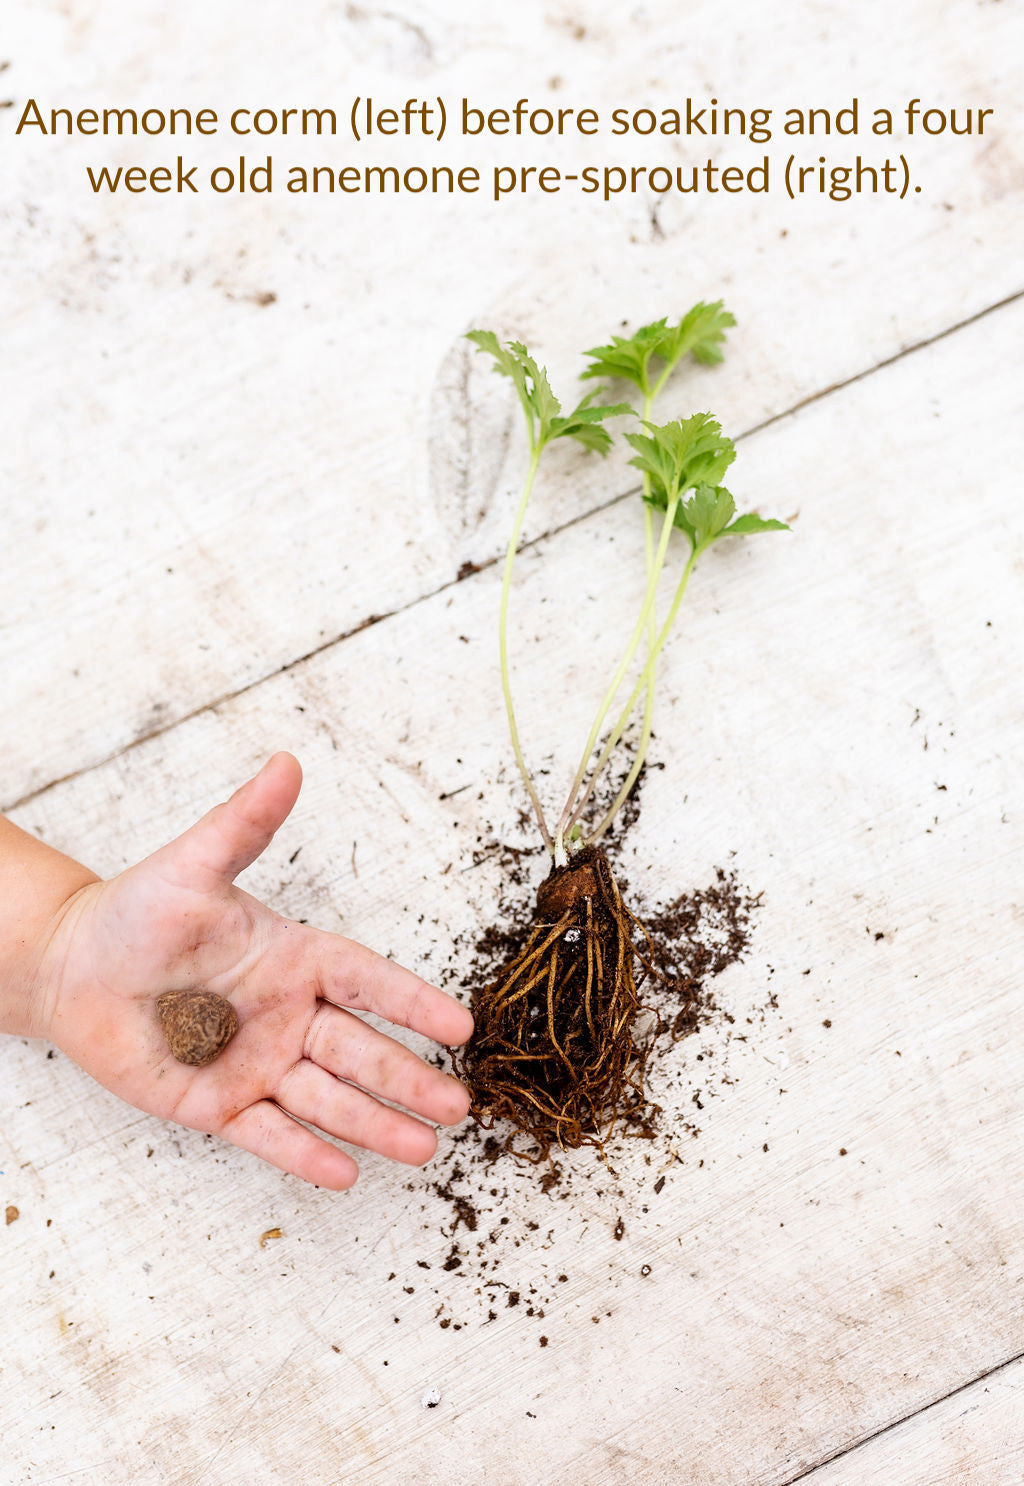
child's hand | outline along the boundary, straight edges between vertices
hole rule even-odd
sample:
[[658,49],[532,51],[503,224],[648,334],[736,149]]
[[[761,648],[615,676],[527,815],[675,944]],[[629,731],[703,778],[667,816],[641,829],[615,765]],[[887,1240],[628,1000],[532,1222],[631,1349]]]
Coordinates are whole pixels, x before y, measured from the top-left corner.
[[[298,798],[302,772],[292,755],[277,753],[257,776],[172,843],[108,882],[91,882],[70,897],[41,959],[39,986],[40,1025],[50,1039],[108,1089],[144,1111],[218,1135],[282,1168],[326,1188],[343,1189],[359,1174],[354,1160],[298,1122],[401,1161],[419,1165],[437,1148],[434,1130],[413,1115],[444,1124],[461,1122],[470,1102],[464,1087],[346,1009],[369,1011],[444,1044],[460,1044],[472,1033],[471,1013],[444,993],[358,943],[284,919],[233,885],[233,879],[264,850]],[[165,990],[206,988],[232,1001],[240,1029],[215,1062],[199,1070],[179,1063],[169,1054],[158,1020],[155,1001]]]

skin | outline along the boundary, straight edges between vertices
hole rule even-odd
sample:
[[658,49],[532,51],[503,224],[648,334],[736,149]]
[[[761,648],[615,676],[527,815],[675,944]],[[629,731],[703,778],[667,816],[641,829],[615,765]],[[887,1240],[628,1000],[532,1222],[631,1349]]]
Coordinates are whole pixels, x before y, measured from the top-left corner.
[[[0,1032],[47,1038],[113,1093],[145,1112],[224,1138],[281,1169],[323,1187],[341,1191],[353,1185],[359,1170],[351,1156],[305,1126],[407,1164],[422,1165],[436,1152],[436,1124],[458,1124],[469,1110],[466,1088],[354,1014],[365,1011],[448,1046],[464,1043],[474,1026],[469,1011],[421,978],[351,940],[285,919],[234,885],[234,878],[263,852],[295,803],[301,784],[301,767],[289,753],[278,753],[228,800],[145,860],[106,882],[0,817]],[[240,1030],[215,1062],[200,1070],[180,1064],[169,1054],[157,1018],[155,1001],[164,990],[205,988],[229,999],[238,1013]]]

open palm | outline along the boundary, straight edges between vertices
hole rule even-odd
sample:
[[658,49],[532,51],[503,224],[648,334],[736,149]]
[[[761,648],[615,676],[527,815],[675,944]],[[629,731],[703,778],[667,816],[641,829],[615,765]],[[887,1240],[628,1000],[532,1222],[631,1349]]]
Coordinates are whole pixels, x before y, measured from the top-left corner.
[[[264,850],[298,798],[302,772],[292,755],[276,754],[258,775],[176,840],[108,882],[92,882],[70,900],[43,961],[44,1010],[51,1040],[108,1089],[142,1110],[222,1137],[287,1171],[324,1187],[346,1189],[359,1174],[355,1161],[306,1125],[403,1162],[421,1164],[434,1154],[437,1136],[425,1120],[452,1125],[465,1117],[470,1100],[464,1087],[352,1013],[368,1011],[444,1044],[460,1044],[472,1033],[472,1015],[451,997],[356,942],[286,920],[234,885],[234,878]],[[232,1001],[240,1029],[216,1061],[204,1068],[185,1067],[169,1054],[157,1016],[156,1000],[165,990],[206,988]]]

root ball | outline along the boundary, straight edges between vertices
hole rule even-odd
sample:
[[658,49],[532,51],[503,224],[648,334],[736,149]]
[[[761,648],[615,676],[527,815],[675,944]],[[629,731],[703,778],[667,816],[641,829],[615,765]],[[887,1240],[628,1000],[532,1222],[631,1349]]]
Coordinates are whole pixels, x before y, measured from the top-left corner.
[[651,1136],[655,1110],[645,1098],[644,1070],[653,1034],[641,1039],[634,1036],[641,1005],[638,988],[651,964],[633,934],[646,941],[644,928],[625,906],[604,851],[587,847],[567,867],[554,869],[539,889],[534,920],[526,941],[492,982],[475,992],[472,1005],[477,1030],[462,1053],[455,1056],[456,1068],[471,1090],[473,1115],[486,1129],[505,1119],[514,1127],[505,1147],[533,1162],[546,1159],[554,1145],[564,1150],[590,1144],[601,1148],[617,1127],[629,1125],[635,1134]]

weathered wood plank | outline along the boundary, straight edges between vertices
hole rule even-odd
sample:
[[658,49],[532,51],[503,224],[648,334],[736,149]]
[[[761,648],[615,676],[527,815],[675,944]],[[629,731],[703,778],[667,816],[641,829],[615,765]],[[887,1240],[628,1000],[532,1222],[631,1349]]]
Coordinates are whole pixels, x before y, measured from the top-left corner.
[[[210,1484],[262,1477],[320,1482],[534,1481],[782,1483],[1019,1350],[1024,1247],[1019,1151],[1024,1123],[1017,1087],[1019,922],[1012,868],[1020,853],[1014,654],[1021,627],[1021,533],[1006,504],[1019,464],[1020,388],[989,369],[1012,364],[1024,327],[1018,304],[750,438],[735,471],[738,495],[793,494],[796,533],[709,556],[666,670],[656,749],[666,770],[651,777],[626,868],[635,894],[662,899],[730,864],[764,900],[753,954],[718,986],[747,1041],[712,1028],[663,1062],[654,1089],[679,1124],[700,1127],[652,1189],[667,1150],[627,1152],[610,1177],[588,1153],[573,1159],[570,1198],[540,1192],[535,1173],[471,1172],[496,1267],[444,1270],[455,1218],[425,1172],[408,1178],[368,1158],[359,1187],[342,1199],[306,1189],[220,1144],[137,1117],[36,1043],[4,1046],[3,1193],[21,1215],[4,1233],[9,1291],[4,1448],[38,1482],[74,1466],[97,1479]],[[498,574],[491,568],[30,802],[16,818],[110,873],[180,828],[274,746],[294,746],[309,777],[299,808],[246,882],[286,912],[355,933],[433,975],[445,968],[452,940],[492,916],[500,878],[492,860],[471,868],[479,839],[514,835],[519,792],[508,765],[492,650]],[[558,777],[588,721],[601,669],[637,604],[636,576],[604,577],[622,552],[640,556],[635,510],[616,505],[524,555],[514,599],[518,691],[527,749]],[[503,1286],[536,1293],[539,1316],[489,1300]]]
[[859,1486],[863,1482],[899,1482],[901,1486],[1016,1486],[1024,1476],[1024,1363],[1018,1359],[971,1386],[961,1390],[801,1479],[813,1486]]
[[[926,142],[919,148],[924,194],[904,202],[787,201],[784,194],[663,203],[654,217],[648,197],[482,200],[259,197],[106,199],[87,190],[84,163],[163,159],[168,140],[10,139],[5,174],[5,435],[1,450],[7,563],[0,643],[6,714],[2,798],[8,805],[261,678],[364,622],[451,582],[464,562],[489,560],[501,549],[518,460],[509,401],[458,339],[472,323],[528,337],[565,389],[581,366],[576,352],[617,327],[722,294],[741,320],[727,367],[684,380],[664,411],[712,402],[739,432],[1019,291],[1019,156],[1011,132],[1001,128],[991,139]],[[994,106],[998,123],[1015,105],[1021,19],[1006,7],[949,4],[938,21],[926,0],[887,10],[882,48],[872,6],[844,18],[841,48],[810,0],[791,8],[784,28],[759,7],[698,3],[684,20],[663,0],[630,15],[602,0],[580,15],[527,5],[482,31],[472,6],[380,16],[325,4],[314,27],[324,46],[315,55],[271,13],[195,7],[210,43],[196,52],[191,29],[124,2],[66,18],[26,6],[12,23],[6,86],[18,104],[33,90],[45,106],[102,104],[116,79],[119,103],[330,102],[373,88],[379,97],[425,91],[511,103],[511,92],[609,109],[717,90],[749,107],[848,103],[852,80],[836,55],[872,56],[872,103],[901,103],[910,75],[925,96]],[[573,141],[466,140],[453,159],[600,162],[676,161],[675,144],[603,137]],[[571,467],[557,458],[527,528],[542,532],[623,490],[622,472]],[[281,161],[365,158],[339,140],[271,141]],[[406,163],[424,156],[424,140],[384,140],[376,159]],[[188,141],[208,168],[236,141]],[[761,146],[736,141],[739,158],[760,158]]]

